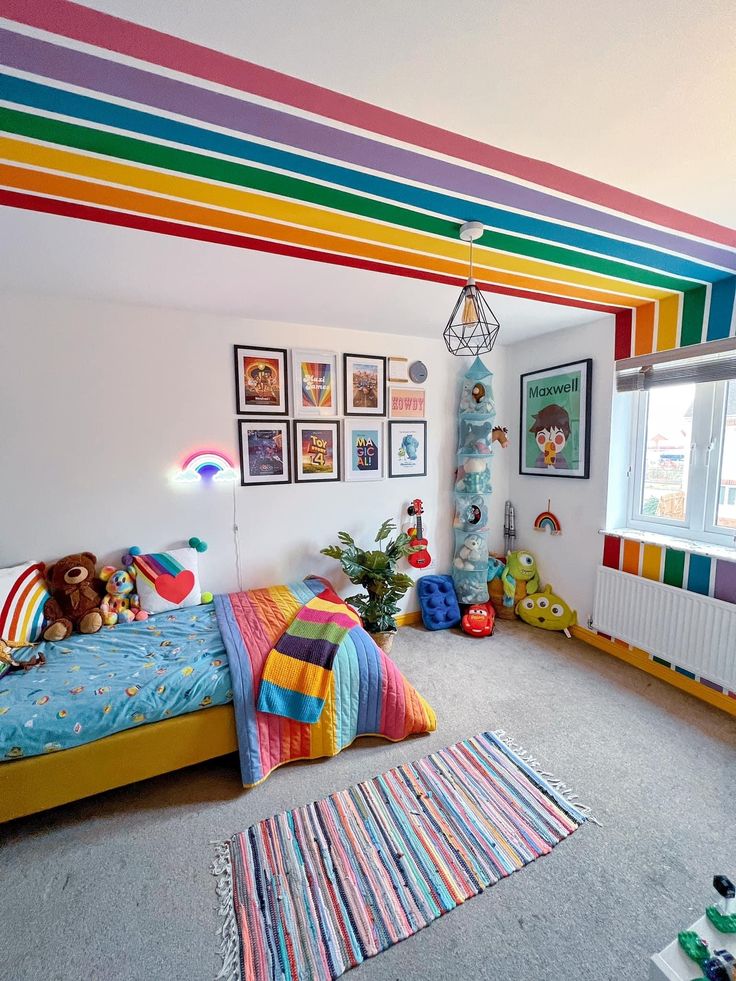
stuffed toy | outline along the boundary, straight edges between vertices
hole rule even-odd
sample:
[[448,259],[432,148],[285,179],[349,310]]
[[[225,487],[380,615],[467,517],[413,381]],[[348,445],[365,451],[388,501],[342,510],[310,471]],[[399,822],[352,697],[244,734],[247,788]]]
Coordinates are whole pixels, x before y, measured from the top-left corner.
[[477,495],[490,493],[491,488],[490,479],[490,473],[486,459],[479,457],[469,457],[464,460],[462,467],[463,474],[457,482],[456,490],[461,493]]
[[498,442],[502,449],[505,449],[509,443],[508,431],[507,427],[498,426],[494,426],[492,432],[492,442]]
[[109,626],[136,621],[146,620],[150,614],[140,608],[139,599],[135,589],[135,582],[133,574],[129,571],[124,569],[117,569],[113,566],[106,566],[101,570],[100,578],[106,585],[106,593],[101,604],[101,611],[104,625]]
[[486,542],[484,537],[478,534],[467,535],[454,560],[455,568],[473,571],[480,565],[485,565],[487,562]]
[[526,582],[527,593],[536,593],[540,587],[540,581],[534,556],[529,552],[522,550],[508,552],[506,566],[501,576],[504,592],[504,605],[509,607],[514,605],[516,586],[517,579]]
[[44,605],[44,616],[47,622],[43,636],[46,641],[60,641],[66,639],[75,628],[81,633],[87,634],[99,631],[103,622],[100,606],[104,591],[103,585],[95,575],[96,556],[88,551],[67,556],[46,568],[45,575],[51,597]]
[[495,611],[491,603],[490,602],[483,604],[477,604],[469,607],[463,617],[461,623],[462,630],[469,635],[477,637],[482,637],[489,636],[493,633],[495,621]]
[[463,431],[462,444],[458,451],[462,453],[475,453],[485,455],[490,453],[490,447],[491,437],[493,430],[491,422],[488,421],[477,423],[462,421]]
[[533,626],[548,630],[563,631],[568,638],[571,636],[569,628],[577,623],[577,614],[558,596],[552,591],[552,586],[548,584],[543,591],[529,594],[517,604],[516,613],[523,621]]

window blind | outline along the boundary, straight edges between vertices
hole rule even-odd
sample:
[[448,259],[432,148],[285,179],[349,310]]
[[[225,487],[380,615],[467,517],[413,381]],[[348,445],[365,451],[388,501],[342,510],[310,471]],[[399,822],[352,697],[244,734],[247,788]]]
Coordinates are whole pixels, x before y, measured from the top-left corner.
[[661,360],[651,360],[640,363],[643,359],[632,359],[628,362],[618,362],[616,370],[616,391],[621,392],[647,390],[659,387],[691,383],[709,382],[736,379],[736,347],[726,350],[706,351],[702,347],[702,352],[695,356],[683,357],[683,352],[678,350],[675,360],[668,351],[669,358]]

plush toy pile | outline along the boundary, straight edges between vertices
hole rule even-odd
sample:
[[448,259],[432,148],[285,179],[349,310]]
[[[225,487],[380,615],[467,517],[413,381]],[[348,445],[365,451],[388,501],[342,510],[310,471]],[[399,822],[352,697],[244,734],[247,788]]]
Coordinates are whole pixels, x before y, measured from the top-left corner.
[[[42,640],[53,643],[63,641],[73,633],[92,634],[104,628],[147,619],[151,613],[212,601],[212,594],[200,591],[196,555],[207,550],[206,542],[191,537],[186,548],[142,556],[140,548],[133,547],[123,555],[120,566],[106,565],[97,573],[97,557],[91,552],[85,551],[68,555],[47,566],[42,563],[27,563],[0,571],[0,605],[4,614],[0,617],[0,675],[9,669],[26,668],[44,662],[43,653],[33,656],[17,653]],[[17,630],[19,622],[28,625],[22,637]],[[138,595],[145,589],[144,600]]]
[[[499,605],[494,608],[493,602],[468,602],[465,598],[464,581],[453,576],[458,603],[466,607],[460,622],[461,629],[471,636],[483,637],[492,635],[496,615],[513,620],[514,614],[527,624],[547,630],[563,631],[570,638],[570,628],[577,623],[577,615],[562,598],[557,595],[550,584],[542,587],[535,557],[531,552],[523,549],[508,552],[505,562],[492,556],[483,557],[484,542],[479,535],[472,533],[457,543],[453,572],[459,571],[482,575],[485,581],[493,583],[497,580],[500,585],[494,595]],[[437,622],[432,604],[436,605],[433,589],[434,581],[441,579],[446,581],[446,589],[452,585],[451,578],[434,576],[418,579],[418,590],[424,623],[435,630],[457,625],[457,620]],[[475,509],[484,506],[479,497],[476,504],[471,498],[459,502],[464,522],[473,517]]]

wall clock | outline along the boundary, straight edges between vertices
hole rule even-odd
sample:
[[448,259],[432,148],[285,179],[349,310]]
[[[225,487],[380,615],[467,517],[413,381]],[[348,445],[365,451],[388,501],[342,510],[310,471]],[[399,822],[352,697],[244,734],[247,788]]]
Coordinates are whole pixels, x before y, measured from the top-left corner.
[[422,384],[426,381],[428,373],[426,365],[421,361],[414,361],[409,368],[409,376],[412,382],[416,384]]

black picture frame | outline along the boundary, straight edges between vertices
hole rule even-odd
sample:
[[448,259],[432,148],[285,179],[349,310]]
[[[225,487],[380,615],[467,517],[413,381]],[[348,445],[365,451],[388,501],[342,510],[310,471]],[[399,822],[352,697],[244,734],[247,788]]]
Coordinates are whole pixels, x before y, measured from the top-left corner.
[[[387,356],[350,353],[343,353],[343,415],[348,416],[363,416],[386,417],[388,409],[387,404]],[[382,405],[382,411],[351,409],[352,400],[349,396],[349,386],[352,376],[348,366],[350,359],[361,359],[367,362],[380,362],[382,366],[382,383],[381,387]]]
[[[267,415],[276,417],[289,415],[289,401],[290,397],[289,386],[290,381],[287,349],[250,345],[233,345],[234,366],[236,415]],[[242,352],[259,352],[269,355],[278,355],[280,359],[280,364],[283,383],[281,387],[283,391],[283,410],[280,402],[279,407],[275,409],[262,405],[246,406],[243,401],[243,394],[241,386],[241,376],[240,367],[242,359]]]
[[[291,436],[289,420],[271,416],[266,418],[238,418],[238,434],[241,486],[272,486],[293,483],[293,470]],[[284,479],[264,479],[260,480],[245,472],[244,429],[260,429],[280,428],[282,432],[284,443],[282,453],[284,464],[287,469],[287,473]]]
[[[342,481],[342,425],[340,420],[316,418],[312,419],[292,419],[293,467],[293,478],[295,483],[330,483]],[[300,476],[300,470],[299,466],[301,450],[300,429],[329,429],[334,430],[333,451],[336,465],[334,475],[324,476],[317,474]]]
[[[591,415],[593,375],[593,358],[586,358],[524,373],[520,377],[519,475],[574,479],[590,479]],[[582,465],[576,468],[560,467],[555,454],[555,463],[544,466],[531,466],[525,462],[525,452],[530,418],[527,400],[527,380],[537,378],[541,381],[550,375],[563,373],[572,374],[579,370],[584,383],[584,392],[579,393],[580,417],[577,423],[583,422],[582,438],[578,435],[578,453],[582,452]],[[549,398],[558,400],[546,403],[550,406],[559,405],[569,393],[557,382],[558,392],[549,391]],[[534,412],[534,418],[538,420],[539,412]],[[567,410],[562,406],[563,412],[567,415]]]
[[[396,478],[427,477],[428,446],[427,441],[427,421],[411,419],[389,419],[388,424],[388,438],[387,442],[388,452],[388,475],[389,479]],[[421,472],[394,472],[394,432],[399,429],[404,429],[418,427],[423,430],[423,468]]]

